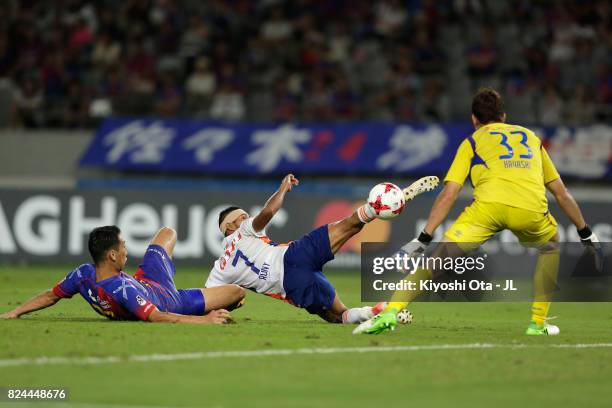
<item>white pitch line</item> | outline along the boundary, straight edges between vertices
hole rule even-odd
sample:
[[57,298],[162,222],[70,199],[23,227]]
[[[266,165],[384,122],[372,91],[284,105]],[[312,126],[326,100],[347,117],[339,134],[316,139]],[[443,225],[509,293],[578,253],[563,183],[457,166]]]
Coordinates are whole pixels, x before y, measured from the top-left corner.
[[274,349],[265,350],[192,352],[193,353],[158,354],[97,357],[92,356],[86,357],[45,357],[8,359],[0,360],[0,367],[34,366],[43,365],[92,365],[137,362],[160,362],[184,360],[195,360],[212,358],[255,357],[325,354],[358,353],[376,353],[444,350],[481,349],[512,348],[564,348],[579,349],[602,348],[612,348],[612,343],[547,344],[503,344],[481,343],[470,343],[464,344],[413,345],[401,346],[326,348]]

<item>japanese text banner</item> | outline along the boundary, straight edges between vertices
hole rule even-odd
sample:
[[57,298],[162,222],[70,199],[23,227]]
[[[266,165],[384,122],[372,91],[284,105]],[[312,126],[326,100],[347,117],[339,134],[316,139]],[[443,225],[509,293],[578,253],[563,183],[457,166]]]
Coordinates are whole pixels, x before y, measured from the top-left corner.
[[[81,160],[80,165],[124,170],[240,174],[278,174],[290,171],[302,174],[408,175],[431,174],[445,174],[461,141],[473,131],[470,124],[437,124],[415,125],[372,123],[283,125],[225,124],[206,121],[112,118],[103,123]],[[585,129],[534,129],[541,136],[553,136],[548,143],[553,160],[557,154],[562,162],[559,170],[564,174],[597,178],[609,175],[610,126],[593,127]],[[567,154],[568,147],[579,154]],[[594,141],[599,145],[594,149],[590,145]]]

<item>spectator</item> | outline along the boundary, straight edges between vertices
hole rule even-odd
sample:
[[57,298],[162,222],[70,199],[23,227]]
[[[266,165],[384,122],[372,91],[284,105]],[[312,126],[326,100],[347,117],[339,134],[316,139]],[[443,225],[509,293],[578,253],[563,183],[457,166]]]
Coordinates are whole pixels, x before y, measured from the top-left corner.
[[449,114],[449,108],[448,100],[444,95],[442,86],[438,80],[430,80],[425,84],[422,97],[423,101],[420,106],[422,110],[418,115],[419,121],[430,122],[443,122],[448,120]]
[[127,74],[131,76],[135,76],[151,82],[154,77],[154,59],[152,54],[147,50],[143,39],[137,38],[128,45],[125,65],[126,67]]
[[394,34],[396,30],[400,28],[404,23],[407,17],[407,13],[405,9],[398,0],[383,0],[375,3],[375,7],[374,5],[376,18],[375,27],[377,32],[382,35],[389,35]]
[[348,34],[346,29],[344,25],[340,25],[337,27],[332,29],[333,33],[329,41],[329,49],[327,57],[327,60],[333,63],[342,63],[346,61],[350,56],[349,55],[352,44],[352,40]]
[[161,75],[156,95],[156,112],[159,116],[166,117],[176,116],[179,112],[182,101],[182,97],[181,90],[175,78],[174,74],[170,72],[166,72]]
[[209,60],[205,57],[200,57],[195,64],[195,70],[188,78],[186,82],[186,99],[188,113],[195,114],[198,116],[202,116],[202,112],[208,112],[212,97],[216,89],[216,79],[214,74],[209,69]]
[[84,128],[87,124],[89,111],[88,108],[89,106],[88,97],[82,85],[77,80],[72,80],[68,86],[68,93],[63,111],[63,127],[72,128]]
[[556,126],[561,123],[562,123],[564,110],[564,103],[554,86],[549,84],[544,90],[544,95],[540,97],[538,102],[539,124],[547,126]]
[[309,81],[310,85],[305,95],[304,108],[304,116],[306,120],[313,121],[323,121],[331,119],[333,114],[332,101],[332,96],[322,78],[315,76]]
[[98,68],[103,69],[115,65],[119,60],[121,53],[121,46],[118,42],[113,40],[111,36],[107,33],[101,33],[94,46],[91,58],[92,63]]
[[317,2],[280,0],[195,2],[183,0],[118,0],[72,1],[12,1],[0,6],[0,15],[5,24],[0,30],[0,76],[9,84],[17,83],[18,104],[13,110],[19,122],[35,126],[79,126],[91,124],[76,107],[79,98],[82,106],[95,106],[91,114],[187,115],[210,116],[231,120],[285,121],[290,120],[333,121],[338,120],[443,121],[466,120],[463,102],[475,88],[488,85],[505,89],[509,113],[515,122],[586,123],[590,120],[609,121],[612,110],[610,92],[611,7],[608,1],[526,2],[467,0],[460,1],[402,0]]
[[39,83],[34,78],[26,77],[18,87],[15,92],[14,99],[15,118],[18,124],[28,128],[35,128],[41,126],[43,122],[43,113],[42,109],[44,101],[44,95]]
[[112,99],[121,99],[127,94],[128,88],[127,82],[125,76],[125,72],[118,66],[108,67],[105,73],[100,85],[99,92],[100,96]]
[[412,59],[416,64],[416,71],[423,76],[439,74],[442,70],[443,66],[443,60],[442,51],[437,46],[435,42],[430,37],[426,30],[419,30],[416,36],[414,49],[412,51]]
[[71,55],[78,55],[83,52],[93,43],[94,37],[94,33],[88,25],[85,19],[79,19],[74,26],[69,38],[68,45],[68,53]]
[[243,95],[239,92],[230,83],[224,82],[218,92],[214,95],[210,111],[210,115],[212,118],[226,121],[238,121],[243,119],[245,114],[245,107]]
[[497,47],[494,43],[494,35],[492,29],[488,28],[482,28],[482,36],[479,42],[469,50],[467,57],[470,76],[471,75],[477,78],[477,79],[494,74],[497,64],[499,55],[499,51]]
[[567,122],[571,125],[579,126],[580,125],[587,125],[593,122],[595,114],[595,106],[593,102],[593,91],[583,85],[578,85],[575,89],[574,93],[567,106]]
[[360,102],[357,94],[352,90],[350,85],[345,76],[339,75],[336,81],[332,98],[335,117],[345,120],[357,119],[359,112],[359,108]]
[[290,122],[296,119],[298,112],[298,105],[299,99],[296,94],[293,93],[290,88],[288,79],[285,79],[278,82],[275,88],[275,103],[276,109],[274,115],[274,119],[278,122]]
[[398,92],[395,98],[395,111],[394,116],[398,121],[403,122],[414,122],[418,120],[416,109],[417,105],[414,95],[409,88],[405,88]]
[[270,17],[263,25],[261,31],[261,35],[263,39],[272,42],[277,42],[287,40],[291,36],[293,28],[291,23],[285,18],[281,7],[274,7],[271,12]]
[[48,99],[57,100],[61,99],[65,94],[67,85],[69,81],[69,74],[66,65],[65,57],[62,52],[58,51],[47,54],[42,67],[42,80],[44,85],[45,93]]
[[189,21],[188,26],[181,37],[178,52],[180,56],[186,59],[193,59],[205,51],[208,45],[208,29],[203,20],[200,16],[194,15],[189,17]]

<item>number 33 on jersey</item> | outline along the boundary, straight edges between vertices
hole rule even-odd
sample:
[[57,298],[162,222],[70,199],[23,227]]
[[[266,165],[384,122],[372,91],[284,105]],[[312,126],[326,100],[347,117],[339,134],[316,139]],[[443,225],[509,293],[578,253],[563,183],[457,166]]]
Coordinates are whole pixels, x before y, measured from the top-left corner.
[[467,177],[470,177],[474,190],[474,199],[481,202],[494,202],[538,212],[545,213],[548,209],[545,184],[559,178],[559,174],[538,137],[530,130],[520,126],[502,123],[492,123],[481,127],[462,142],[444,182],[452,181],[463,185]]

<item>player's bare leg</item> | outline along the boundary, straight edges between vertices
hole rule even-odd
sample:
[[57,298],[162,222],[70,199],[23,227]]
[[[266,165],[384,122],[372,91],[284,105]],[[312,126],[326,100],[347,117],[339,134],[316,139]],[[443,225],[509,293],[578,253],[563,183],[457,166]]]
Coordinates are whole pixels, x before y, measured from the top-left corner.
[[205,314],[212,310],[222,309],[231,310],[240,307],[245,296],[245,291],[241,286],[231,284],[214,287],[201,289],[205,300]]
[[173,255],[173,251],[177,241],[177,234],[175,230],[169,227],[162,227],[156,234],[151,241],[151,245],[157,245],[162,247],[171,258]]
[[356,212],[350,216],[340,221],[328,225],[328,232],[331,250],[335,255],[338,251],[350,238],[359,233],[365,224],[360,220]]
[[[240,306],[245,296],[245,292],[243,288],[237,285],[225,285],[217,287],[201,289],[205,300],[205,314],[212,310],[224,309],[228,310],[232,310]],[[175,230],[169,227],[162,227],[152,239],[151,244],[161,246],[171,258],[173,255],[173,251],[177,241],[177,234]]]
[[343,323],[342,314],[348,310],[348,309],[343,303],[340,299],[336,293],[331,309],[323,311],[318,315],[325,320],[331,323]]

